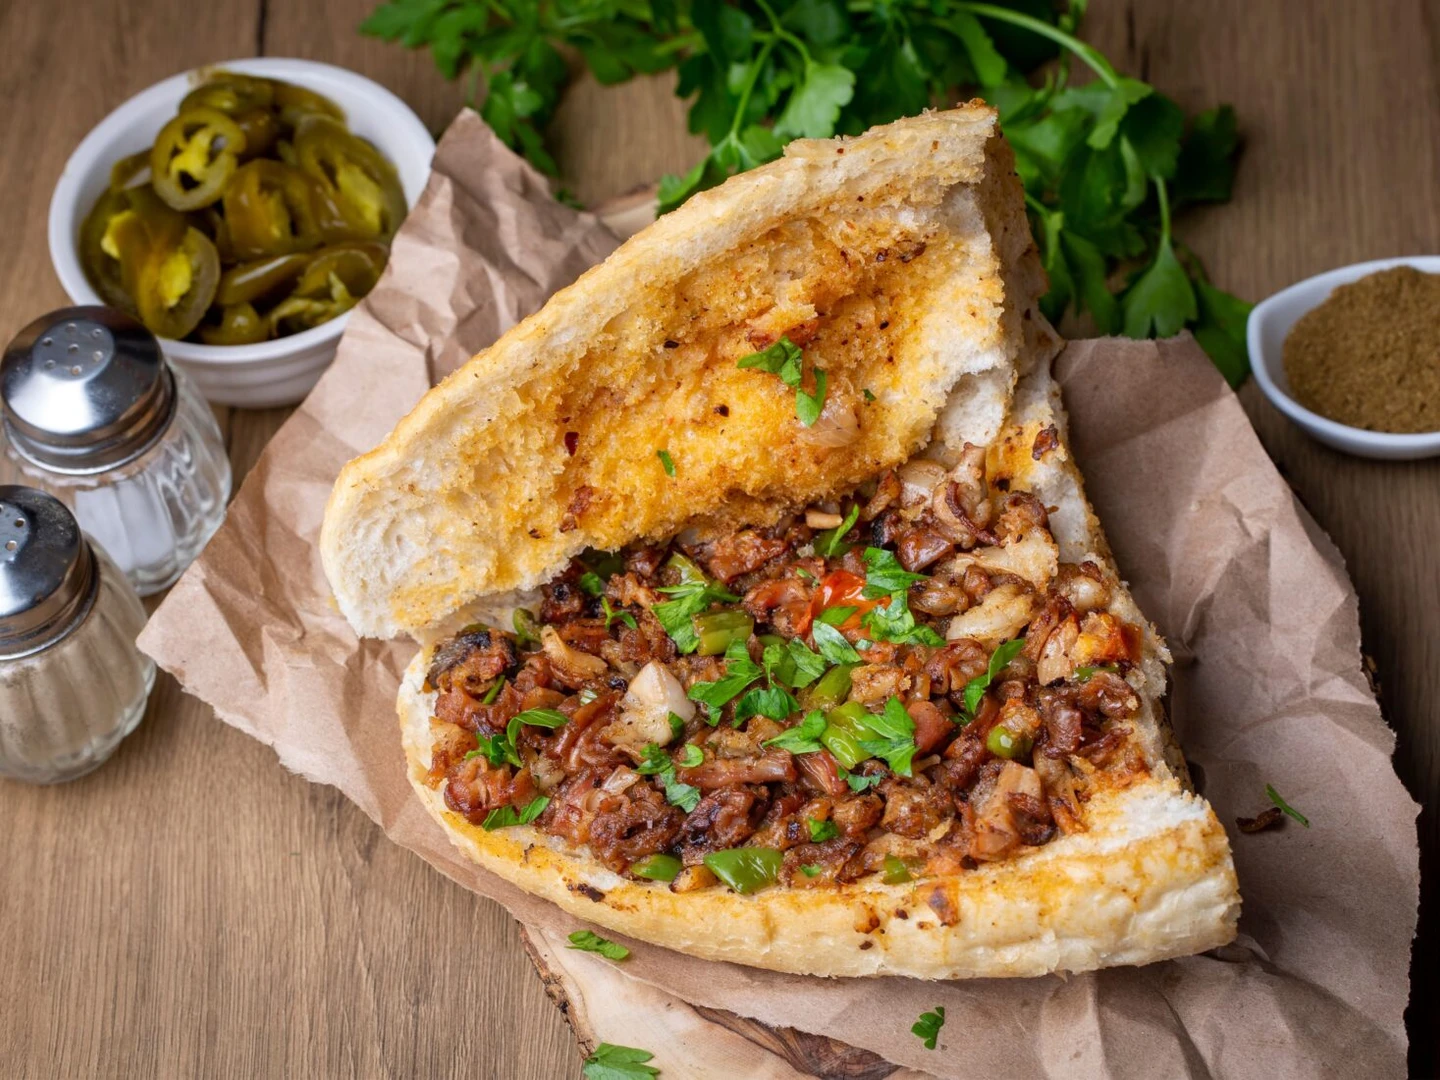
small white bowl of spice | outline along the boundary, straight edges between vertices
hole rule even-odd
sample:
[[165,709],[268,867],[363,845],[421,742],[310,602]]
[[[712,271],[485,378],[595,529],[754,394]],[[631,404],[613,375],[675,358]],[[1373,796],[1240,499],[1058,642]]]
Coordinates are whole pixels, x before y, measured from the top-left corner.
[[1272,404],[1322,443],[1357,455],[1381,459],[1408,460],[1440,455],[1440,255],[1377,260],[1341,268],[1299,282],[1256,305],[1248,319],[1247,338],[1255,379]]

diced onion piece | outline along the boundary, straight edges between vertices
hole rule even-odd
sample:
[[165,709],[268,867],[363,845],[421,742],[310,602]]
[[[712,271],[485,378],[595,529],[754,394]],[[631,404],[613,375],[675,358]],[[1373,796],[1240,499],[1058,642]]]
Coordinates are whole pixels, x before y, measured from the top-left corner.
[[624,747],[639,753],[648,744],[667,745],[676,737],[668,716],[673,712],[688,722],[695,714],[695,704],[686,697],[684,689],[676,678],[660,663],[652,660],[642,668],[632,681],[621,703],[621,714],[601,732],[601,738],[612,745]]
[[542,647],[549,660],[561,675],[575,682],[582,682],[603,676],[607,670],[607,663],[601,658],[574,648],[566,644],[553,627],[547,626],[541,632]]
[[902,505],[908,507],[927,503],[931,499],[934,489],[947,479],[946,469],[938,462],[921,458],[910,459],[897,471],[902,485]]
[[813,444],[825,447],[842,447],[850,445],[858,437],[860,429],[860,418],[854,405],[832,397],[827,402],[820,416],[811,427],[803,429],[802,436]]
[[1019,584],[1005,583],[985,594],[982,603],[953,618],[947,630],[947,637],[951,640],[971,638],[992,650],[1000,644],[1015,637],[1031,620],[1035,605],[1035,595]]
[[609,794],[618,794],[624,791],[636,782],[639,778],[639,774],[626,766],[622,765],[615,768],[601,786],[601,790]]

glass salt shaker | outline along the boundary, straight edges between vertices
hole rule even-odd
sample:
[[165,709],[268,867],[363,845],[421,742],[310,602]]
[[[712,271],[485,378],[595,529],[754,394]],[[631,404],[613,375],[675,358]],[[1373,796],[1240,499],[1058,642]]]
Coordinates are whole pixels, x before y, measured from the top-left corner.
[[147,617],[133,586],[98,545],[89,542],[66,507],[50,495],[31,488],[3,484],[0,488],[0,776],[36,783],[55,783],[79,777],[101,764],[141,720],[155,675],[154,663],[135,648],[135,641]]
[[13,339],[0,362],[0,417],[5,438],[0,461],[0,483],[24,484],[48,491],[69,506],[80,524],[113,558],[143,597],[169,587],[197,555],[223,521],[232,476],[221,433],[208,406],[181,372],[166,362],[156,339],[137,321],[114,309],[91,306],[60,309],[32,322]]

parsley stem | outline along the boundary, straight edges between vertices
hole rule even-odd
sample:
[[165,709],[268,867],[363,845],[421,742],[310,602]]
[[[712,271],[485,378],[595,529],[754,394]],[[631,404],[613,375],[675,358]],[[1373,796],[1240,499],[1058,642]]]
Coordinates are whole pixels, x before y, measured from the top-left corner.
[[765,13],[776,37],[792,45],[802,57],[807,69],[811,67],[813,63],[807,47],[803,41],[795,35],[784,28],[771,7],[765,0],[756,0],[757,4]]
[[753,63],[746,83],[740,97],[737,109],[726,137],[727,140],[735,140],[748,108],[748,104],[755,85],[769,55],[774,46],[774,39],[764,45]]
[[1157,174],[1151,174],[1151,179],[1156,187],[1161,223],[1161,245],[1169,245],[1171,237],[1171,230],[1170,211],[1167,185],[1163,177]]
[[985,3],[959,2],[954,5],[957,10],[1024,28],[1059,44],[1080,58],[1112,89],[1119,87],[1120,77],[1104,56],[1095,49],[1052,24],[1017,11]]

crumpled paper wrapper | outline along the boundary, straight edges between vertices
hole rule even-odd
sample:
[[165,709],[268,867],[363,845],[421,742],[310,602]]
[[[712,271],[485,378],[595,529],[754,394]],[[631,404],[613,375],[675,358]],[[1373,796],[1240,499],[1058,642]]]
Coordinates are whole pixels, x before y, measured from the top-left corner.
[[[1162,1076],[1293,1077],[1404,1074],[1408,962],[1418,900],[1417,810],[1390,766],[1394,742],[1361,671],[1356,598],[1338,553],[1281,480],[1231,393],[1191,340],[1156,343],[1104,340],[1072,344],[1056,364],[1072,419],[1073,446],[1123,573],[1177,654],[1171,712],[1198,783],[1230,830],[1245,905],[1239,940],[1232,947],[1182,960],[1065,978],[940,983],[813,979],[707,962],[636,942],[622,971],[690,1002],[830,1036],[940,1077]],[[316,546],[325,501],[341,464],[377,443],[430,386],[617,245],[599,219],[553,203],[542,181],[467,111],[442,139],[429,186],[396,239],[386,276],[353,316],[332,369],[268,447],[232,506],[228,521],[141,635],[140,646],[229,723],[272,746],[286,767],[344,791],[397,842],[530,925],[570,931],[573,919],[462,860],[410,792],[393,707],[411,643],[358,641],[332,603]],[[1267,807],[1267,782],[1308,815],[1312,825],[1242,836],[1232,823]],[[926,1051],[908,1029],[920,1013],[942,1003],[948,1011],[939,1052]]]

